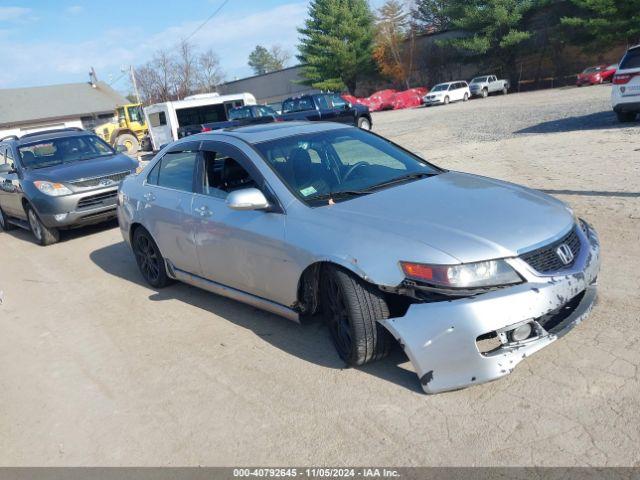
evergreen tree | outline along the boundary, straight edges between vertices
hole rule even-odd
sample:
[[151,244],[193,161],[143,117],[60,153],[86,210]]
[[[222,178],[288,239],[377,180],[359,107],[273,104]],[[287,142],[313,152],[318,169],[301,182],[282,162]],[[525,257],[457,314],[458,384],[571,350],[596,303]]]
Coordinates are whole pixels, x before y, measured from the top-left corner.
[[484,62],[488,68],[495,68],[503,70],[503,74],[513,76],[515,72],[515,61],[520,45],[533,35],[523,27],[523,16],[531,11],[538,4],[533,0],[450,0],[446,12],[451,21],[451,28],[463,31],[465,36],[448,41],[447,43]]
[[598,48],[607,48],[617,43],[624,42],[628,44],[634,44],[640,42],[640,0],[570,0],[578,9],[578,15],[563,18],[562,23],[566,26],[575,28],[579,34],[586,35],[589,44]]
[[450,27],[450,19],[447,13],[447,9],[450,2],[447,0],[416,0],[412,13],[416,25],[419,29],[429,33],[433,33],[446,30]]
[[274,60],[271,55],[269,51],[264,47],[258,44],[250,54],[248,58],[248,64],[253,70],[256,75],[260,75],[268,72],[273,70],[273,66]]
[[373,16],[366,0],[311,0],[309,8],[309,17],[305,22],[305,27],[297,29],[301,35],[298,59],[304,66],[302,71],[303,83],[319,89],[334,90],[341,90],[346,87],[350,93],[354,94],[359,77],[373,71],[372,53],[374,33]]

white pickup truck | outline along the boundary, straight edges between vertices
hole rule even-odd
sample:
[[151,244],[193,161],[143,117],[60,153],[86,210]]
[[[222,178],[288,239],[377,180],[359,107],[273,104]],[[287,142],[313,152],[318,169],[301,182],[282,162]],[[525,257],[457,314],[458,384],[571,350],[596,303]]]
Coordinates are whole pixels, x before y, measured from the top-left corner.
[[486,75],[484,76],[480,76],[473,78],[469,85],[472,96],[481,96],[485,98],[490,94],[500,92],[506,95],[510,86],[509,81],[504,79],[499,79],[494,75]]

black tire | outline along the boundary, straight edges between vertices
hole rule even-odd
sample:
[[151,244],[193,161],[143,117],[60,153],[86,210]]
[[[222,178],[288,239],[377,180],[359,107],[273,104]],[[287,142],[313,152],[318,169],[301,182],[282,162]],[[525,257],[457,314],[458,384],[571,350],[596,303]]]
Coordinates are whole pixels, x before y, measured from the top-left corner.
[[49,228],[44,225],[35,211],[30,205],[26,207],[27,218],[32,232],[37,243],[42,246],[47,246],[58,242],[60,238],[60,234],[58,230],[54,228]]
[[14,229],[15,227],[13,224],[9,223],[8,218],[1,208],[0,209],[0,231],[8,231]]
[[489,93],[487,88],[483,88],[482,91],[482,96],[483,98],[487,98],[489,94]]
[[465,93],[463,98],[463,102],[467,102],[469,98],[469,95],[466,93]]
[[330,330],[334,345],[339,355],[348,366],[358,366],[381,359],[388,354],[392,340],[390,334],[376,321],[389,318],[389,308],[382,292],[375,286],[365,282],[352,273],[338,267],[327,267],[323,272],[321,288],[322,308]]
[[371,129],[371,124],[370,120],[364,117],[360,117],[357,122],[357,126],[362,129],[365,130],[370,131]]
[[509,94],[508,93],[508,89],[505,85],[502,90],[502,94],[505,95]]
[[137,264],[143,277],[148,284],[155,288],[162,288],[170,284],[171,280],[167,274],[165,261],[161,254],[157,245],[149,233],[143,228],[140,227],[135,230],[133,237],[133,249]]
[[637,114],[636,112],[616,112],[617,118],[619,122],[623,123],[627,123],[635,121]]
[[444,101],[443,100],[444,105],[448,105],[450,102],[450,100],[448,96],[445,96]]
[[137,154],[140,149],[139,141],[134,135],[125,133],[118,136],[116,140],[116,145],[123,145],[127,147],[126,153],[129,155],[133,155]]

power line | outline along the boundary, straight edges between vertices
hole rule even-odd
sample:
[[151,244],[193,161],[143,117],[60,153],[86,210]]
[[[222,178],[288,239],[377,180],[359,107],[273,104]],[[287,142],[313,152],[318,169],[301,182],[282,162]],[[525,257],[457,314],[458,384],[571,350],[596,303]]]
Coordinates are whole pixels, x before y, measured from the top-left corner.
[[208,17],[188,36],[184,39],[185,42],[189,40],[191,38],[202,28],[212,19],[218,14],[223,7],[227,4],[229,0],[224,0],[220,6]]

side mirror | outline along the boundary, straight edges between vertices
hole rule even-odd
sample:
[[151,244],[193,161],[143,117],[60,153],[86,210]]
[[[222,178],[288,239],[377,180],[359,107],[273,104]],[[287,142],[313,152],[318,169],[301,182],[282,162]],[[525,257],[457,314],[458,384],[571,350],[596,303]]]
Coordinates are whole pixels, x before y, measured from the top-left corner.
[[0,174],[11,174],[16,173],[16,170],[14,166],[9,164],[4,164],[0,165]]
[[269,208],[269,202],[261,191],[256,188],[247,188],[230,192],[227,196],[226,203],[231,209],[243,211],[250,210],[263,210]]
[[126,146],[124,145],[117,145],[116,148],[116,152],[121,153],[126,153],[128,150]]
[[351,103],[350,102],[346,102],[348,103],[345,103],[344,108],[346,110],[348,110],[352,108],[353,107]]

